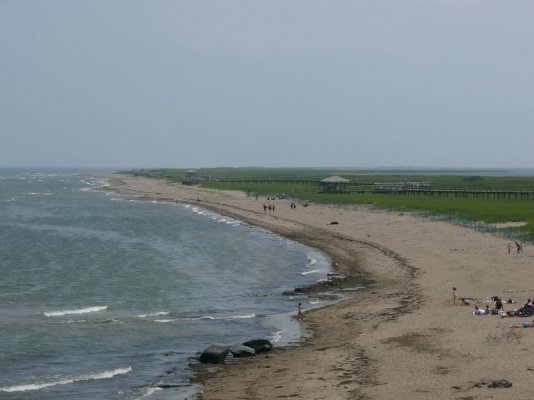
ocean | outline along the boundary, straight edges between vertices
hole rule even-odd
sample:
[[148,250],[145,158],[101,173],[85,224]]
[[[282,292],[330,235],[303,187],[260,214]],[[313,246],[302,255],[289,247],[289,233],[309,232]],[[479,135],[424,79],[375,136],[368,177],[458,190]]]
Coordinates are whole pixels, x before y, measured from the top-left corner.
[[[253,338],[267,338],[279,345],[288,345],[298,341],[303,332],[291,318],[301,300],[307,309],[320,305],[321,299],[285,297],[281,292],[323,280],[329,270],[328,261],[320,252],[236,220],[189,205],[130,199],[113,193],[92,190],[107,185],[102,179],[79,171],[30,171],[0,170],[0,399],[158,399],[188,397],[196,388],[188,384],[192,372],[188,365],[198,353],[211,344],[234,345]],[[161,384],[174,386],[164,390],[158,388]]]

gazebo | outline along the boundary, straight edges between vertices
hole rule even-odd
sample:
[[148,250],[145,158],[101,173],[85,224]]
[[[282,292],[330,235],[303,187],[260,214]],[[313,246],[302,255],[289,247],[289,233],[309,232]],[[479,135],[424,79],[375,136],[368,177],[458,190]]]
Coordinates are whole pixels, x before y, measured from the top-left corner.
[[197,171],[193,170],[187,170],[185,174],[185,179],[182,180],[182,184],[189,185],[196,185],[200,183],[200,177]]
[[350,181],[344,178],[337,176],[331,176],[320,181],[321,192],[348,192],[348,184]]

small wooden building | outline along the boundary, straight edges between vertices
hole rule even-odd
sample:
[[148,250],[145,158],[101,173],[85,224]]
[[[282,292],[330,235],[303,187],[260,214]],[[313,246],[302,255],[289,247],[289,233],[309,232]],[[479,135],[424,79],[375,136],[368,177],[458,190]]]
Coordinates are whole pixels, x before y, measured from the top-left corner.
[[341,192],[348,192],[348,185],[350,181],[344,178],[337,176],[331,176],[320,181],[321,192],[326,192],[332,193]]

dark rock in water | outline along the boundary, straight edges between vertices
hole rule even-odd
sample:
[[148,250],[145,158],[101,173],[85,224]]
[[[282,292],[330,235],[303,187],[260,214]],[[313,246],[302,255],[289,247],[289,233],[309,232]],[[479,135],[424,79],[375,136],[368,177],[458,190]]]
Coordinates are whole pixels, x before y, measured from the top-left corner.
[[229,347],[225,346],[210,345],[200,356],[199,361],[202,363],[213,363],[215,364],[224,363],[224,360],[227,355],[229,351]]
[[512,387],[512,383],[510,381],[503,379],[499,380],[496,380],[488,384],[487,388],[508,388]]
[[247,357],[254,356],[256,352],[253,348],[243,345],[238,345],[230,348],[230,351],[234,357],[238,358],[241,357]]
[[161,384],[157,384],[156,387],[163,389],[176,388],[184,386],[180,384],[176,384],[160,383]]
[[249,347],[255,350],[256,354],[261,353],[269,352],[272,348],[272,343],[269,341],[265,339],[254,339],[243,343],[243,346]]

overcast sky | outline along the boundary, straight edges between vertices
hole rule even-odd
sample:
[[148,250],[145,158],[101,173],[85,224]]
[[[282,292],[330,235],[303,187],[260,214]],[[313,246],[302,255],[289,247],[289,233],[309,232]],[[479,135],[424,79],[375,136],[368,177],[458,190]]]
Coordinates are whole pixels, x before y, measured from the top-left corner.
[[0,0],[0,166],[20,167],[100,167],[323,166],[369,167],[390,166],[440,167],[534,167],[534,1],[472,0],[278,0],[168,0]]

